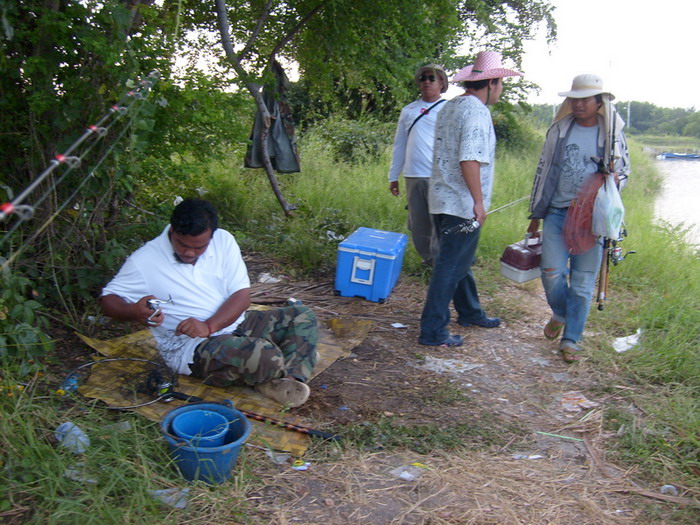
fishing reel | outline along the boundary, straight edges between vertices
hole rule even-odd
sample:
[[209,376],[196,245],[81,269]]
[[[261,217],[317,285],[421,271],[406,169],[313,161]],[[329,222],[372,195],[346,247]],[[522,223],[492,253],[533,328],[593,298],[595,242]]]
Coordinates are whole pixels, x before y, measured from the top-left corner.
[[199,402],[203,400],[198,397],[185,394],[175,391],[176,383],[176,378],[174,373],[170,372],[163,368],[154,368],[149,373],[144,385],[143,392],[149,395],[156,396],[159,401],[167,403],[175,399],[191,402]]
[[634,250],[628,251],[623,254],[623,250],[619,245],[624,239],[627,235],[627,231],[625,227],[623,227],[617,240],[611,240],[609,251],[610,259],[613,265],[617,265],[626,259],[626,256],[637,253]]
[[147,302],[148,307],[154,311],[147,319],[147,324],[152,325],[150,326],[155,326],[157,323],[153,321],[153,318],[158,315],[161,311],[161,305],[170,303],[171,305],[173,302],[172,298],[169,294],[169,300],[155,299],[149,299]]

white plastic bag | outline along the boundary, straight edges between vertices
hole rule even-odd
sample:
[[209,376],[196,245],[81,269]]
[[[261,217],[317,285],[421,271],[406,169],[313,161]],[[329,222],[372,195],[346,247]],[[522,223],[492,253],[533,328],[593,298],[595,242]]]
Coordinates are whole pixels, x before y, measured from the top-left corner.
[[618,239],[624,218],[624,207],[617,187],[614,179],[614,175],[610,174],[605,176],[605,182],[598,192],[594,205],[592,223],[592,230],[594,235],[606,237],[612,239]]

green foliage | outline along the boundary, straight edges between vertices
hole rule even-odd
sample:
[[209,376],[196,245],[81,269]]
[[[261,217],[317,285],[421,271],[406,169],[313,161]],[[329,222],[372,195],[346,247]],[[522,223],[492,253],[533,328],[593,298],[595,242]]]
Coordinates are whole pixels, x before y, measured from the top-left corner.
[[393,133],[395,129],[395,123],[382,123],[370,118],[366,118],[359,120],[350,120],[340,117],[332,117],[318,123],[305,134],[304,140],[321,142],[329,145],[336,161],[347,162],[356,162],[376,159],[393,141]]
[[[700,138],[700,114],[693,108],[669,108],[659,107],[651,103],[634,101],[616,101],[615,104],[620,114],[626,122],[626,132],[631,135],[668,135]],[[540,126],[547,128],[551,123],[554,113],[555,106],[548,104],[533,105],[533,115]]]
[[33,298],[34,286],[28,279],[14,274],[7,267],[0,272],[0,362],[4,368],[17,377],[24,377],[41,368],[39,360],[52,346],[50,339],[42,332],[46,327],[46,320],[37,314],[42,305]]
[[491,111],[494,127],[498,142],[501,147],[506,147],[512,150],[525,149],[527,148],[534,149],[538,147],[537,140],[537,136],[528,122],[524,117],[525,110],[520,107],[515,107],[508,103],[499,103],[494,106]]

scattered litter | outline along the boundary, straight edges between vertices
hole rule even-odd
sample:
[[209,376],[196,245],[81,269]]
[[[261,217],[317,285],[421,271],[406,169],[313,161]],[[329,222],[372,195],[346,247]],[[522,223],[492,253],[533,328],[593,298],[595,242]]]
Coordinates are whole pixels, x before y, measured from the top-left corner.
[[390,471],[389,474],[400,479],[411,481],[418,479],[424,472],[427,468],[427,466],[423,464],[418,462],[414,462],[409,465],[404,465],[396,468]]
[[401,324],[403,323],[392,323],[391,326],[398,329],[407,328],[407,325]]
[[272,276],[271,274],[267,273],[261,273],[258,279],[259,284],[260,283],[277,283],[281,282],[282,279],[278,277]]
[[544,458],[544,456],[537,454],[525,455],[527,454],[513,454],[511,459],[520,460],[525,460],[523,459],[531,460],[535,460]]
[[561,402],[562,407],[567,411],[573,412],[577,412],[584,409],[593,408],[599,406],[599,403],[589,400],[583,395],[577,392],[567,392],[562,395]]
[[129,431],[132,427],[129,421],[124,420],[107,426],[106,429],[121,432]]
[[622,353],[627,351],[636,346],[639,342],[642,331],[640,327],[635,333],[629,336],[617,338],[613,341],[613,346],[614,350],[618,353]]
[[506,398],[497,398],[497,401],[504,402],[508,403],[510,401]]
[[319,388],[323,390],[329,389],[328,388],[328,386],[324,384],[322,386],[321,384]]
[[299,306],[303,305],[303,301],[295,298],[291,297],[286,300],[285,304],[288,306]]
[[335,232],[331,230],[327,230],[326,232],[326,236],[328,240],[334,241],[336,240],[341,241],[345,239],[346,238],[342,234],[338,234]]
[[267,456],[276,464],[280,465],[288,462],[291,457],[291,455],[287,453],[278,453],[272,450],[268,449],[266,452]]
[[550,366],[551,362],[547,359],[536,357],[531,357],[530,360],[533,363],[544,367],[546,366]]
[[81,462],[73,466],[66,467],[64,471],[64,477],[71,480],[83,483],[94,484],[98,482],[97,480],[88,476],[84,472],[84,464]]
[[552,373],[552,378],[557,382],[566,382],[570,380],[570,375],[566,372],[563,372],[559,373]]
[[544,432],[540,431],[538,431],[535,433],[542,435],[551,437],[555,437],[563,439],[575,441],[579,442],[583,442],[584,440],[580,438],[576,438],[574,437],[557,434]]
[[346,405],[341,405],[343,406],[338,407],[338,410],[343,411],[348,411],[349,409],[350,408]]
[[394,415],[394,413],[389,411],[384,411],[383,414],[386,417],[393,417]]
[[674,496],[678,496],[678,490],[675,486],[670,484],[665,484],[667,485],[663,485],[660,489],[661,494],[668,494]]
[[75,454],[82,454],[90,445],[90,439],[83,431],[72,422],[68,421],[63,423],[56,428],[54,433],[55,437],[60,444]]
[[56,394],[64,396],[74,392],[78,389],[79,385],[77,376],[71,374],[66,378],[55,392]]
[[292,465],[292,469],[299,471],[304,471],[308,470],[311,465],[311,463],[310,462],[306,462],[302,460],[296,460]]
[[476,369],[486,365],[480,364],[472,364],[456,359],[442,359],[431,356],[426,356],[422,364],[418,368],[423,368],[437,373],[452,372],[460,373]]
[[168,506],[178,509],[183,509],[187,507],[190,488],[178,489],[180,488],[169,488],[171,489],[149,490],[149,494]]
[[90,315],[86,317],[88,318],[87,319],[90,323],[95,324],[104,325],[110,322],[110,318],[109,318],[105,316],[96,316]]

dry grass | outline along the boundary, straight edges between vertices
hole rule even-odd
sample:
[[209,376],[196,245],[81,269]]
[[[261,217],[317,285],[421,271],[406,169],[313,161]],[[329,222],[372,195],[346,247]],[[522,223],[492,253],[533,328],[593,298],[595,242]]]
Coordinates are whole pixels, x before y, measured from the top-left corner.
[[[274,472],[268,467],[258,473],[267,480],[265,486],[256,492],[256,516],[274,524],[297,523],[334,525],[347,524],[446,524],[564,524],[639,523],[644,513],[641,501],[630,498],[623,493],[638,490],[621,471],[615,477],[604,475],[590,463],[562,462],[556,457],[536,459],[516,459],[509,453],[438,452],[428,457],[405,453],[367,452],[350,449],[328,461],[313,461],[309,470],[301,472],[286,468]],[[428,466],[416,481],[401,480],[390,474],[394,468],[418,461]]]

